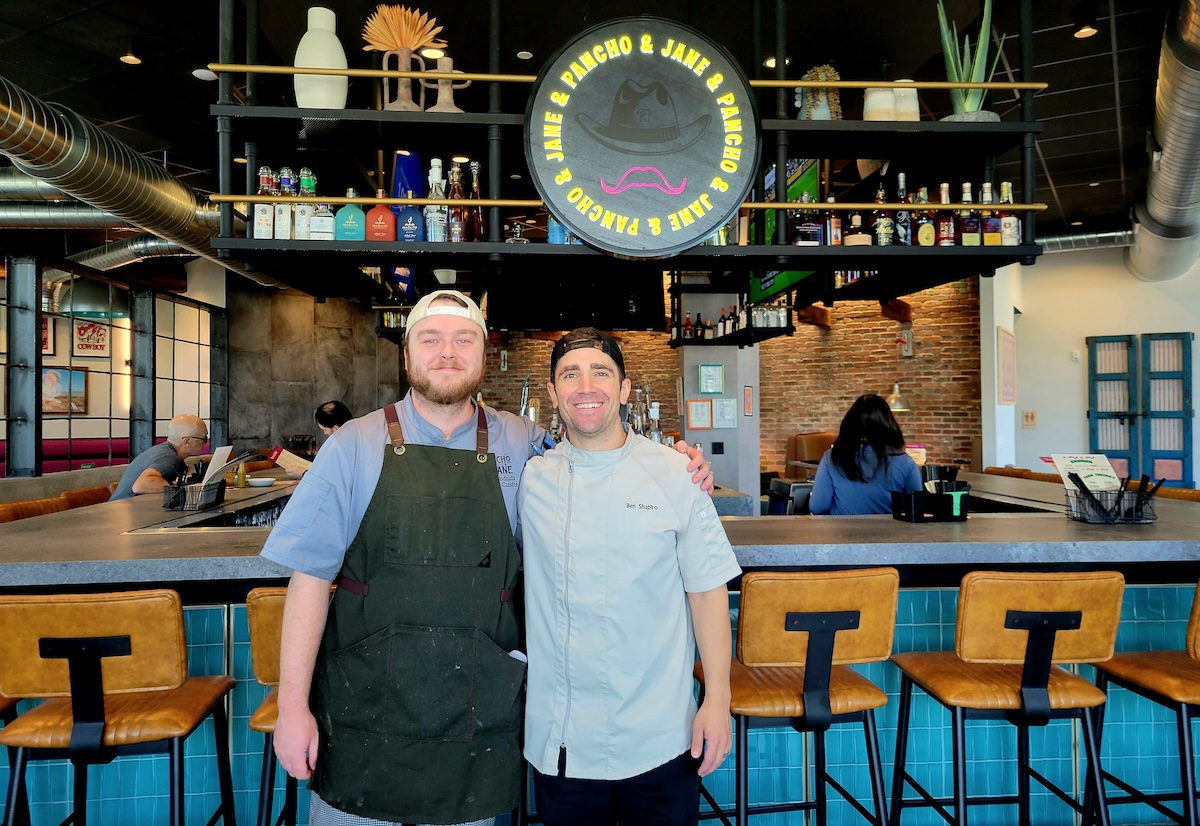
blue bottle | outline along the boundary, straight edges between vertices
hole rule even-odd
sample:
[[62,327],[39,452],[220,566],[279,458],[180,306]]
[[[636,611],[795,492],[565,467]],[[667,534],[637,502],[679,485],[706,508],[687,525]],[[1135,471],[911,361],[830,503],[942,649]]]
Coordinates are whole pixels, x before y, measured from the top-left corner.
[[[356,204],[347,204],[337,211],[335,219],[335,240],[344,240],[361,241],[365,240],[365,233],[366,225],[365,216],[360,206]],[[357,197],[356,191],[351,187],[347,192],[346,197],[351,198]]]
[[[411,204],[396,207],[396,232],[397,240],[404,242],[418,242],[426,240],[425,223],[421,209]],[[408,191],[404,197],[410,198],[414,197],[412,192]]]

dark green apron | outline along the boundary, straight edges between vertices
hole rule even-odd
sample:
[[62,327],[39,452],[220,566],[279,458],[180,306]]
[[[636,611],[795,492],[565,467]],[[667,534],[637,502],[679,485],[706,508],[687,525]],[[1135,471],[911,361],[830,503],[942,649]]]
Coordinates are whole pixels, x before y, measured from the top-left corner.
[[518,736],[522,726],[524,663],[507,655],[520,644],[513,596],[521,564],[498,480],[494,454],[489,456],[484,408],[478,408],[477,452],[404,444],[394,405],[386,408],[392,448],[386,452],[377,488],[343,563],[316,666],[312,704],[320,731],[320,749],[311,787],[328,804],[353,814],[392,822],[459,823],[486,818],[514,808],[518,802],[521,759]]

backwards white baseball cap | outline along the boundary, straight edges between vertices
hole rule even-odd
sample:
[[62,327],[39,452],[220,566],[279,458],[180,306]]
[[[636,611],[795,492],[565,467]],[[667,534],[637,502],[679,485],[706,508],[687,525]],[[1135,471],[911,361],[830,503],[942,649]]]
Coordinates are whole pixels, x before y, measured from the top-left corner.
[[[455,290],[440,289],[430,293],[421,298],[408,314],[405,336],[425,317],[437,315],[452,315],[466,319],[478,325],[486,337],[487,329],[484,317],[479,307],[470,297]],[[448,299],[448,301],[434,305],[438,299]]]

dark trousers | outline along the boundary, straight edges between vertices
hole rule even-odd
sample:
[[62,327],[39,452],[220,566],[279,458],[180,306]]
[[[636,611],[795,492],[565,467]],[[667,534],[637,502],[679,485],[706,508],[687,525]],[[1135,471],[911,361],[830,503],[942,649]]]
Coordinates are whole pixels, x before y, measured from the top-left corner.
[[635,777],[614,781],[577,779],[544,775],[534,770],[534,795],[537,813],[546,826],[629,826],[694,826],[698,823],[699,801],[699,760],[685,752],[678,757],[656,768]]

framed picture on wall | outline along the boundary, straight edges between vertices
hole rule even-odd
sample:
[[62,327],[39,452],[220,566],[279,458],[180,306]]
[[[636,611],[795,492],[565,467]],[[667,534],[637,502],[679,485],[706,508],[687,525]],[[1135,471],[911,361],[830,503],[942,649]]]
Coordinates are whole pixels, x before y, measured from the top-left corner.
[[83,319],[73,319],[72,324],[72,353],[78,357],[109,357],[111,353],[111,328],[107,325],[91,320]]
[[42,414],[86,414],[88,409],[87,396],[87,387],[88,369],[84,367],[63,367],[42,367],[42,389],[41,410]]
[[708,430],[713,428],[713,409],[711,400],[687,400],[687,430]]
[[56,318],[43,314],[42,319],[41,344],[41,351],[43,355],[56,355]]
[[723,365],[719,364],[699,364],[698,388],[701,394],[723,394]]

